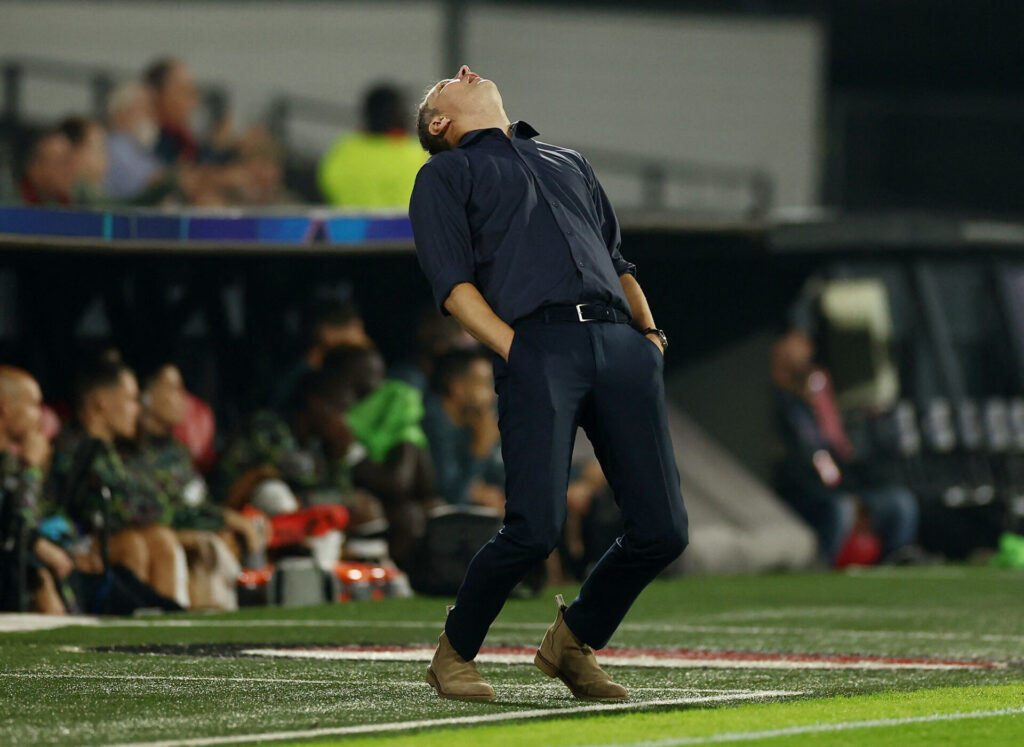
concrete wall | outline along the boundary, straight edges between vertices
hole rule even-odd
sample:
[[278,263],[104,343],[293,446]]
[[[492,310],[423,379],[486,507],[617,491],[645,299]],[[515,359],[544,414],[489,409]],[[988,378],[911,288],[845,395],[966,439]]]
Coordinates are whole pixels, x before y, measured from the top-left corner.
[[[548,140],[581,148],[613,148],[633,154],[768,169],[777,184],[777,205],[816,203],[823,33],[815,22],[668,14],[552,10],[469,4],[465,21],[467,63],[500,83],[510,116],[530,120]],[[270,94],[283,91],[355,104],[362,89],[376,80],[392,79],[419,93],[431,79],[442,77],[443,12],[440,2],[203,2],[9,2],[0,3],[0,56],[24,55],[137,69],[158,54],[172,53],[189,61],[200,79],[228,85],[241,121],[258,118]],[[85,89],[31,82],[25,101],[32,113],[54,118],[89,106]],[[614,199],[636,202],[638,182],[602,174]],[[297,134],[309,147],[324,148],[333,133],[328,127],[299,127]]]

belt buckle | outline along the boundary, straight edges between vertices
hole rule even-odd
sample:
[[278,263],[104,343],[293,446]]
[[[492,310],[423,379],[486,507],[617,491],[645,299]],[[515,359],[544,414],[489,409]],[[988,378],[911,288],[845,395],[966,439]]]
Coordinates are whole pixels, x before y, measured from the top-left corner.
[[595,321],[592,319],[584,319],[583,316],[582,307],[588,305],[584,303],[580,303],[575,306],[577,312],[578,320],[582,323],[591,321]]

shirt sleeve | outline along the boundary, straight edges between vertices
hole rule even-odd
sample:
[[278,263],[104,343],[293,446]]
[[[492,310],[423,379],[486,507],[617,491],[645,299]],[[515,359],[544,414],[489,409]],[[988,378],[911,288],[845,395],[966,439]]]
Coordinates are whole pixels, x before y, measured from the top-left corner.
[[620,251],[621,243],[621,234],[618,220],[610,201],[587,160],[581,157],[587,179],[590,183],[597,215],[603,239],[611,257],[617,276],[628,274],[636,276],[636,265],[624,259]]
[[431,286],[435,302],[444,314],[449,314],[443,305],[456,284],[476,281],[470,230],[466,213],[470,189],[468,166],[464,159],[446,153],[432,159],[419,170],[413,190],[409,210],[418,260]]

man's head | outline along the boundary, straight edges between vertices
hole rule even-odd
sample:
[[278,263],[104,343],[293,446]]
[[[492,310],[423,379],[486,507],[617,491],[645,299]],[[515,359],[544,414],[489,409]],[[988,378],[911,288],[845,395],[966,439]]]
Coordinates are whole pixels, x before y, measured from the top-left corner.
[[41,408],[42,400],[41,389],[33,377],[24,370],[10,366],[0,366],[0,444],[5,442],[22,443],[29,434],[39,430],[41,426]]
[[198,105],[199,98],[197,85],[189,68],[182,61],[172,58],[162,58],[151,64],[144,72],[143,81],[153,92],[156,115],[161,126],[182,130],[189,129],[191,117]]
[[373,87],[366,93],[363,104],[363,115],[364,127],[369,133],[385,134],[397,131],[405,132],[408,127],[405,101],[401,92],[397,87],[387,84],[381,84]]
[[482,78],[463,64],[454,78],[444,79],[429,87],[418,109],[417,132],[422,147],[432,155],[455,147],[466,132],[487,127],[506,128],[509,124],[497,86],[492,81]]
[[364,322],[356,305],[350,301],[330,301],[322,304],[313,309],[310,319],[308,330],[309,337],[307,359],[312,367],[317,368],[322,364],[324,354],[331,348],[342,346],[368,347],[372,344],[365,331]]
[[431,389],[447,403],[454,407],[457,412],[461,413],[492,407],[495,398],[494,385],[491,363],[486,353],[479,349],[456,349],[441,355],[435,362],[430,378]]
[[99,122],[87,118],[75,116],[66,118],[57,128],[71,143],[71,159],[74,179],[91,185],[97,188],[102,187],[108,164],[104,128]]
[[780,388],[801,395],[806,393],[808,379],[814,368],[815,349],[812,341],[802,330],[791,330],[777,340],[772,349],[771,371],[773,383]]
[[158,139],[159,131],[154,110],[153,91],[148,87],[135,82],[129,82],[117,88],[111,96],[108,105],[108,121],[112,130],[130,136],[143,150],[152,150]]
[[45,131],[37,135],[29,144],[22,170],[23,178],[43,201],[70,202],[74,180],[74,167],[71,144],[66,135],[58,131]]
[[119,352],[111,349],[103,352],[83,367],[76,378],[75,387],[75,403],[82,423],[91,436],[110,442],[116,437],[131,438],[135,436],[139,411],[139,392],[135,375],[122,359]]
[[320,369],[309,374],[303,383],[302,408],[297,412],[298,420],[315,431],[329,428],[332,421],[349,410],[355,403],[379,387],[383,380],[384,368],[383,360],[375,350],[362,347],[342,346],[331,349],[327,354]]
[[142,421],[144,429],[159,435],[165,434],[182,422],[185,416],[187,402],[186,397],[187,393],[180,370],[172,363],[164,363],[143,377],[142,402],[144,414]]

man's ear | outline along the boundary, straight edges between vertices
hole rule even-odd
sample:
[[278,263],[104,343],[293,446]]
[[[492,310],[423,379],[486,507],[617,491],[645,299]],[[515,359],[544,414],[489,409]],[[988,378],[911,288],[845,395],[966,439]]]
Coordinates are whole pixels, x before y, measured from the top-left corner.
[[443,136],[450,126],[451,124],[451,120],[443,115],[436,115],[431,121],[428,126],[428,129],[431,135],[436,136]]

